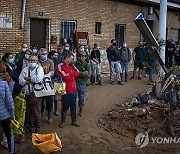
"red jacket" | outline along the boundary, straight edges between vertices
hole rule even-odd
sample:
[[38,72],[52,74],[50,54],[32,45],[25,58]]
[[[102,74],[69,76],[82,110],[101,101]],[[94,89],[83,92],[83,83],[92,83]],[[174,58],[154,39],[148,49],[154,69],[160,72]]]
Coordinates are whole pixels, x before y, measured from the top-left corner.
[[57,76],[58,74],[66,83],[66,93],[72,93],[76,92],[76,79],[79,75],[79,71],[75,66],[70,64],[71,65],[67,65],[64,61],[58,65],[56,69]]

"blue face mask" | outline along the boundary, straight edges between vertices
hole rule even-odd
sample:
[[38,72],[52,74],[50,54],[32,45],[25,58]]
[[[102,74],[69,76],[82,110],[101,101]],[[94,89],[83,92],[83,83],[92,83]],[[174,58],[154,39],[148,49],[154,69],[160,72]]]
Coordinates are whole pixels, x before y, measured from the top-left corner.
[[12,64],[14,63],[14,58],[10,58],[12,59],[9,59],[9,63]]
[[42,61],[46,61],[47,59],[47,55],[42,55],[41,58]]
[[33,49],[33,53],[36,54],[37,54],[37,49]]
[[28,59],[29,59],[30,55],[26,54],[25,53],[25,58]]
[[29,68],[35,68],[36,67],[36,63],[34,63],[30,62],[29,64]]

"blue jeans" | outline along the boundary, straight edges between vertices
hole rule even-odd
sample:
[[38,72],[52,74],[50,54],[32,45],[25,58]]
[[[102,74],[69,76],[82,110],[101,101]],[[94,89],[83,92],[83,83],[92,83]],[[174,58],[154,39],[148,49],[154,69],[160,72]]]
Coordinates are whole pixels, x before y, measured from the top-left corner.
[[113,82],[114,80],[114,68],[117,76],[118,81],[121,81],[121,78],[120,73],[122,73],[121,65],[119,61],[111,61],[110,66],[111,67],[110,70],[110,81]]
[[62,107],[62,112],[67,112],[70,107],[70,110],[76,113],[76,100],[77,94],[75,93],[70,93],[72,94],[67,94],[63,96]]
[[149,78],[152,78],[152,74],[153,75],[156,64],[156,60],[151,60],[149,63],[149,65],[152,67],[148,70],[149,76]]
[[129,64],[129,62],[121,62],[122,72],[122,74],[125,70],[125,74],[128,74]]
[[83,107],[84,105],[84,101],[86,93],[86,84],[81,84],[83,85],[77,85],[77,94],[79,101],[78,99],[78,103],[79,107]]

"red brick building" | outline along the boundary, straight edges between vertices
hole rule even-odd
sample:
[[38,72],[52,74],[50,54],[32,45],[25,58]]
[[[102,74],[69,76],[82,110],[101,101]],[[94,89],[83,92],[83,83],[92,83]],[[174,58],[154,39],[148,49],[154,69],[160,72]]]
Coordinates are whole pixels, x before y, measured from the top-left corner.
[[[140,12],[143,12],[148,20],[148,22],[156,37],[158,37],[158,19],[159,5],[155,3],[151,3],[147,0],[141,0],[137,1],[133,0],[131,2],[123,0],[52,0],[1,0],[0,5],[0,53],[5,52],[16,52],[21,49],[22,43],[26,43],[30,46],[34,46],[37,44],[39,48],[41,47],[45,47],[49,49],[56,49],[57,45],[62,43],[63,38],[67,39],[72,36],[75,31],[80,32],[88,32],[89,38],[89,44],[91,48],[94,42],[100,43],[102,49],[106,49],[109,45],[111,39],[116,37],[120,45],[124,39],[127,41],[130,47],[135,47],[141,36],[133,21]],[[178,41],[180,36],[180,4],[174,2],[170,2],[176,5],[168,8],[167,31],[168,33],[167,38],[172,38]],[[25,7],[24,26],[22,29],[21,27],[22,9],[23,3],[26,1]],[[151,6],[156,9],[155,13],[150,11],[148,16],[148,11]]]

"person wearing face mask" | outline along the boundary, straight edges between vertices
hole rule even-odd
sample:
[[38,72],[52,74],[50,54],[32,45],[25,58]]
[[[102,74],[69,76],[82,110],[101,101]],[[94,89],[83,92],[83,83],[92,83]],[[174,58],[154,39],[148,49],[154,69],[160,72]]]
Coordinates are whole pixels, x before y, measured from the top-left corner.
[[120,61],[122,69],[121,78],[123,81],[123,73],[125,70],[125,82],[127,82],[128,74],[129,63],[131,60],[131,54],[130,50],[127,46],[127,43],[125,42],[124,41],[123,45],[120,50]]
[[37,48],[34,47],[32,51],[32,52],[34,55],[38,55],[38,51]]
[[18,64],[20,60],[21,62],[24,57],[24,54],[27,49],[28,49],[27,44],[22,44],[22,50],[18,53],[16,54],[14,62],[17,66],[17,62]]
[[57,48],[58,58],[58,62],[61,63],[64,59],[64,55],[65,51],[64,53],[63,46],[62,48],[59,44]]
[[138,67],[139,68],[138,73],[138,80],[141,80],[141,78],[143,67],[143,63],[146,59],[147,55],[147,49],[143,46],[143,42],[141,41],[139,41],[139,46],[134,49],[133,56],[134,64],[133,77],[132,75],[131,80],[135,79],[136,75],[136,71]]
[[107,58],[109,62],[110,68],[110,82],[113,86],[114,84],[114,68],[117,76],[118,82],[118,84],[123,85],[122,82],[121,75],[122,71],[120,61],[119,63],[120,59],[120,52],[116,45],[116,40],[114,39],[111,40],[111,46],[107,49],[106,53],[107,51]]
[[14,59],[12,53],[5,53],[5,54],[2,58],[2,59],[4,62],[6,66],[6,71],[8,72],[14,83],[13,94],[12,92],[14,100],[16,96],[21,92],[21,88],[23,88],[19,85],[19,81],[18,78],[19,80],[19,75],[16,70],[16,67],[14,63]]
[[32,53],[32,50],[30,49],[28,49],[24,52],[23,59],[19,60],[17,63],[14,64],[18,67],[16,69],[18,74],[20,75],[21,72],[23,68],[27,67],[28,65],[29,58]]
[[79,48],[79,50],[77,50],[76,57],[77,58],[73,60],[76,61],[79,59],[80,55],[79,53],[82,52],[86,51],[85,50],[85,49],[84,45],[80,45]]
[[[56,67],[57,67],[59,63],[58,58],[58,53],[56,51],[52,51],[50,52],[51,54],[51,60],[53,60],[54,64],[54,76],[52,78],[52,82],[55,83],[62,83],[63,82],[62,78],[58,75],[57,75],[56,71]],[[58,116],[60,115],[58,109],[58,100],[62,100],[62,97],[57,95],[55,95],[54,98],[54,113],[57,117]]]
[[64,46],[64,52],[70,51],[70,47],[68,43],[65,43]]
[[96,81],[96,85],[102,85],[101,78],[100,73],[101,75],[101,64],[100,66],[101,62],[101,57],[100,59],[101,55],[101,52],[100,54],[99,48],[97,43],[94,43],[94,47],[92,51],[91,52],[91,57],[90,55],[91,63],[91,75],[90,79],[91,85],[95,83]]
[[76,85],[76,79],[79,75],[80,74],[78,69],[72,64],[73,60],[73,55],[70,51],[65,53],[64,61],[57,66],[56,71],[59,76],[65,81],[66,85],[66,95],[63,96],[62,106],[61,113],[61,122],[60,126],[61,128],[65,126],[66,116],[66,114],[70,107],[71,116],[72,120],[72,125],[79,127],[81,127],[80,126],[77,121],[76,106],[76,90],[77,92]]
[[35,133],[39,133],[40,129],[41,117],[41,99],[39,96],[38,98],[35,96],[33,86],[34,88],[34,84],[42,82],[44,77],[44,72],[43,67],[42,67],[37,64],[38,62],[38,57],[35,55],[31,55],[29,58],[29,62],[28,66],[23,69],[19,77],[19,84],[20,84],[24,87],[21,89],[25,92],[26,108],[25,127],[30,130],[26,130],[25,134],[26,133],[31,133],[32,131],[31,129],[32,125],[32,116],[34,117]]
[[[44,74],[48,75],[52,78],[54,75],[54,64],[52,60],[48,58],[48,53],[46,49],[45,48],[41,48],[40,51],[40,62],[44,70]],[[53,96],[44,96],[42,99],[42,101],[41,114],[43,118],[43,113],[45,108],[45,104],[43,103],[46,103],[46,109],[48,112],[48,121],[47,119],[48,124],[51,124],[53,122],[52,117],[52,112],[51,114],[52,110]]]

